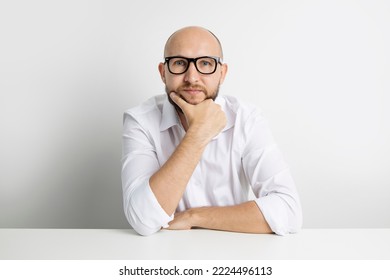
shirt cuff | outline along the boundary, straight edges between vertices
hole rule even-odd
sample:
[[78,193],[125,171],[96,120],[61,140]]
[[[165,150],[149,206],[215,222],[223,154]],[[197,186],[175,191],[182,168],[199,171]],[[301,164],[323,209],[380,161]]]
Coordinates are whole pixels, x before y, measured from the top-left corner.
[[137,225],[133,225],[134,229],[138,231],[137,227],[141,226],[146,227],[155,232],[162,228],[160,227],[166,228],[168,227],[168,223],[173,220],[174,215],[173,213],[170,217],[161,206],[158,201],[151,189],[149,183],[149,179],[147,179],[133,194],[131,198],[131,205],[137,218],[135,220]]
[[291,233],[295,233],[300,230],[301,224],[301,217],[300,213],[296,213],[284,200],[284,199],[277,194],[271,194],[263,197],[261,197],[255,200],[265,219],[272,230],[275,234],[284,236]]

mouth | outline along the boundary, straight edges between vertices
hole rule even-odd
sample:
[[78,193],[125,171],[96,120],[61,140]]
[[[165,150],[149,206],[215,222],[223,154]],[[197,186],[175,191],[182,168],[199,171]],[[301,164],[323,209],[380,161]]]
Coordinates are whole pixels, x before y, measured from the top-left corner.
[[203,92],[202,90],[190,89],[187,89],[183,90],[183,91],[191,95],[195,95],[200,93],[204,93]]
[[182,91],[190,95],[195,95],[203,93],[204,93],[206,92],[202,89],[196,88],[183,88]]

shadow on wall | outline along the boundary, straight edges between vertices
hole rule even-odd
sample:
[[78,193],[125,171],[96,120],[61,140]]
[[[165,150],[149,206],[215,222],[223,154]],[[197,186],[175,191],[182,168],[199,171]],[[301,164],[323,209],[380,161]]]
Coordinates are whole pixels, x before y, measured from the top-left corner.
[[47,118],[40,117],[42,130],[34,135],[36,139],[27,144],[35,149],[27,148],[25,155],[13,156],[21,158],[14,160],[13,167],[17,172],[10,174],[6,174],[7,185],[2,187],[6,198],[0,207],[0,227],[50,228],[130,228],[123,212],[120,172],[121,168],[121,138],[123,106],[126,101],[119,98],[114,100],[107,93],[107,100],[111,98],[110,102],[99,101],[100,105],[95,107],[85,103],[72,108],[57,110],[55,117],[51,116],[53,120],[46,123]]

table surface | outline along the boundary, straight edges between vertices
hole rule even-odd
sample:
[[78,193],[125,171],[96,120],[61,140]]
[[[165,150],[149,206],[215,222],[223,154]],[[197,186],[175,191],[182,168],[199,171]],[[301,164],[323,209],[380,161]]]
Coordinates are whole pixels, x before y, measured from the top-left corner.
[[303,229],[299,233],[286,236],[279,236],[272,234],[248,234],[196,229],[197,230],[178,231],[163,230],[149,237],[140,236],[130,229],[10,229],[0,228],[0,259],[5,260],[53,260],[81,260],[85,259],[96,260],[120,260],[124,259],[143,260],[159,259],[164,260],[188,259],[199,260],[241,260],[245,259],[288,260],[313,260],[371,259],[376,260],[383,259],[390,260],[390,229]]

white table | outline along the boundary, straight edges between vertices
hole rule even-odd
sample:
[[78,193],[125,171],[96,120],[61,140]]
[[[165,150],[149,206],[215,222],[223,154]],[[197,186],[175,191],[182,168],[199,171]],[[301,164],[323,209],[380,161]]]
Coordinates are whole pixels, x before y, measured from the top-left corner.
[[118,229],[0,229],[0,259],[5,260],[35,259],[40,260],[52,259],[59,260],[77,259],[106,260],[120,260],[125,259],[142,260],[163,259],[167,260],[180,259],[186,260],[191,259],[197,260],[258,259],[274,260],[293,259],[305,260],[350,259],[354,260],[365,259],[390,259],[390,229],[304,229],[299,233],[282,237],[276,235],[246,234],[206,230],[174,231],[164,230],[151,236],[146,237],[140,236],[132,230]]

